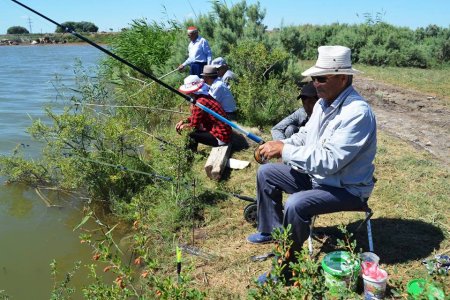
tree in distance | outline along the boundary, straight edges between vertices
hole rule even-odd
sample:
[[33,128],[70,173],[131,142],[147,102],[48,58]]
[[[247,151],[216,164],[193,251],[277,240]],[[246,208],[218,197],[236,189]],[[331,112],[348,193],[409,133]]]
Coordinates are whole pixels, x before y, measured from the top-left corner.
[[19,26],[13,26],[7,29],[7,34],[28,34],[29,32],[26,28]]
[[68,22],[61,23],[62,27],[58,26],[57,27],[55,31],[55,33],[63,33],[65,32],[65,28],[78,32],[88,32],[93,33],[98,32],[98,27],[94,24],[90,22],[81,21],[83,22],[66,21]]

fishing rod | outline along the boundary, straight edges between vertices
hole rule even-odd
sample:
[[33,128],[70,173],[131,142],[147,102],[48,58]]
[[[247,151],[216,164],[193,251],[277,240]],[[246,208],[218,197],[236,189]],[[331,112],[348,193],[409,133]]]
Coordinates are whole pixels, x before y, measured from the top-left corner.
[[10,0],[19,5],[41,17],[61,28],[66,32],[71,34],[84,41],[101,51],[117,60],[145,76],[153,80],[162,86],[174,93],[183,98],[192,104],[198,107],[216,118],[242,133],[250,139],[259,144],[265,143],[263,139],[256,135],[243,129],[236,124],[230,121],[214,111],[203,105],[199,103],[194,99],[184,94],[160,80],[151,74],[134,65],[122,58],[108,50],[104,48],[87,38],[79,34],[72,28],[63,26],[55,21],[31,8],[24,4],[16,0]]

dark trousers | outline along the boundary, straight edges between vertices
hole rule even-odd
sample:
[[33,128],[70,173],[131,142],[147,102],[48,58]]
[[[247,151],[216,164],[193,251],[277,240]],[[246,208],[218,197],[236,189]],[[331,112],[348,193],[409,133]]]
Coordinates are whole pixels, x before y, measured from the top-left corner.
[[235,112],[226,112],[226,118],[231,121],[237,121],[238,117],[237,111],[233,111]]
[[[272,229],[291,224],[291,236],[293,243],[291,249],[292,253],[300,252],[304,241],[309,237],[311,220],[312,216],[317,215],[341,211],[346,211],[361,208],[364,203],[362,199],[349,193],[346,189],[323,185],[313,186],[312,185],[309,175],[294,170],[290,167],[280,163],[271,163],[269,164],[261,165],[258,171],[257,178],[258,231],[268,233],[272,232]],[[282,202],[282,192],[290,194],[284,206]]]
[[190,64],[190,75],[197,75],[201,78],[203,76],[199,75],[203,72],[203,68],[207,63],[205,62],[194,62]]
[[196,130],[191,133],[190,134],[190,142],[188,146],[192,151],[197,151],[198,143],[199,143],[215,147],[219,146],[218,145],[218,140],[209,132]]

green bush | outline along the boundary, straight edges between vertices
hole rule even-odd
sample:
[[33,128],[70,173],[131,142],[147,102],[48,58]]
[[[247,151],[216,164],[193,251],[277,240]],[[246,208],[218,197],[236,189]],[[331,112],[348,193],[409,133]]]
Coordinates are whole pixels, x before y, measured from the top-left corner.
[[237,101],[240,112],[247,123],[262,126],[276,122],[285,116],[296,104],[294,99],[296,93],[295,78],[283,79],[283,72],[287,67],[287,62],[290,54],[279,48],[269,49],[263,43],[254,41],[243,41],[237,47],[232,49],[229,57],[235,68],[234,68],[240,79],[238,84],[233,87],[233,92]]
[[66,32],[66,28],[70,30],[70,31],[81,32],[85,32],[94,33],[98,32],[98,27],[94,24],[90,22],[83,21],[81,22],[68,21],[63,23],[62,22],[62,27],[58,26],[55,30],[55,33],[62,33]]
[[[169,23],[168,26],[154,22],[148,24],[145,19],[139,19],[132,22],[130,29],[122,32],[113,40],[110,46],[112,51],[119,56],[126,59],[130,63],[149,73],[153,73],[165,65],[166,61],[170,58],[173,52],[174,41],[179,33],[178,28],[175,23]],[[112,58],[108,58],[108,62],[117,69],[121,70],[127,67],[124,64]]]
[[26,28],[19,26],[13,26],[7,29],[7,34],[28,34],[29,32]]

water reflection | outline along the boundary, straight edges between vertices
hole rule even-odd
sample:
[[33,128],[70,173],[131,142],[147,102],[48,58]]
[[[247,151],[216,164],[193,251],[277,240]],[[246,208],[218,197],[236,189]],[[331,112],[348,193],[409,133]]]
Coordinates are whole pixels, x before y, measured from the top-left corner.
[[[53,283],[50,272],[50,264],[54,258],[58,262],[59,280],[72,269],[76,261],[81,261],[83,266],[91,263],[92,250],[85,245],[81,245],[78,237],[79,232],[73,230],[83,217],[81,211],[83,203],[78,200],[56,191],[42,190],[43,195],[55,206],[48,207],[47,203],[37,195],[35,189],[18,184],[6,184],[0,178],[0,290],[5,290],[10,299],[49,299]],[[69,85],[74,81],[73,70],[78,57],[85,66],[94,65],[102,55],[92,46],[52,46],[36,47],[18,46],[16,47],[0,47],[0,155],[11,155],[16,145],[24,144],[23,150],[26,156],[32,158],[39,157],[41,146],[31,140],[25,130],[31,125],[31,119],[44,117],[43,106],[47,103],[54,101],[57,93],[52,84],[55,74],[59,74],[65,84]],[[73,299],[81,298],[80,287],[89,283],[86,268],[82,267],[76,274],[70,284],[78,289]]]

